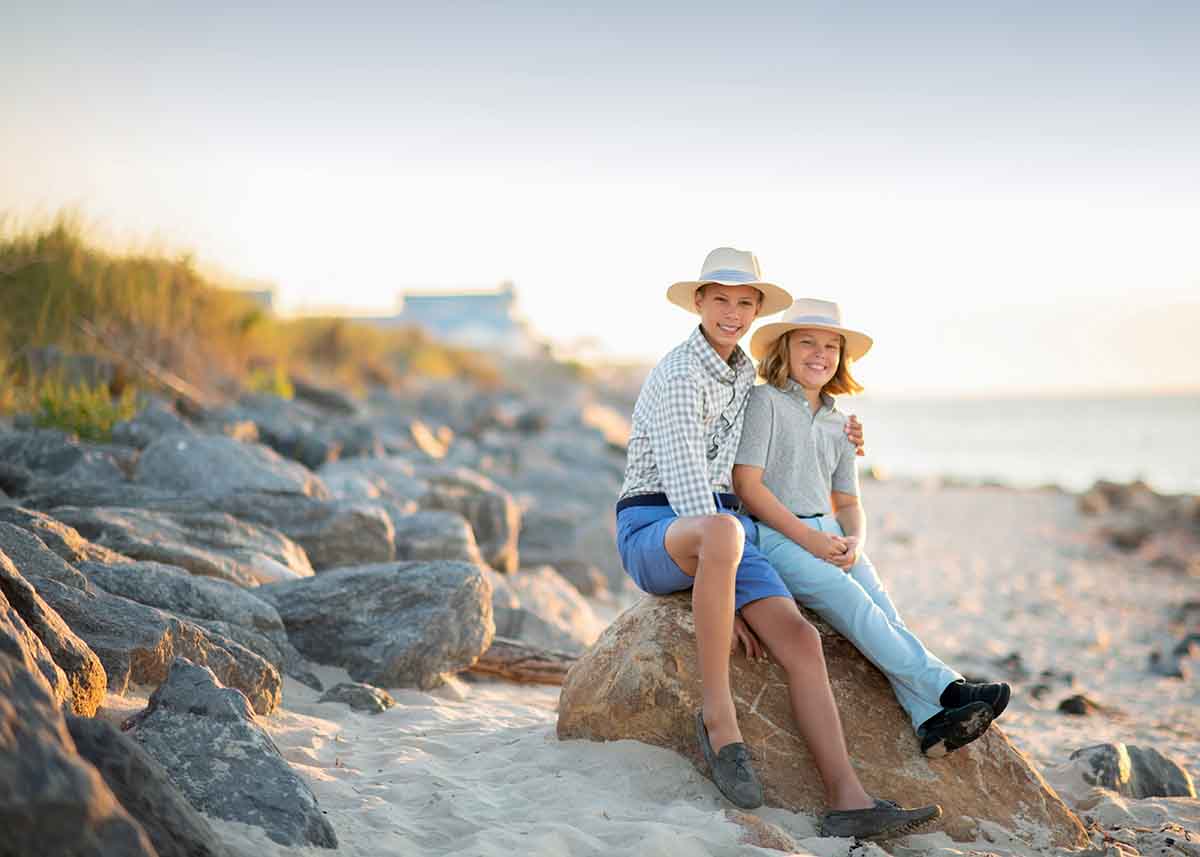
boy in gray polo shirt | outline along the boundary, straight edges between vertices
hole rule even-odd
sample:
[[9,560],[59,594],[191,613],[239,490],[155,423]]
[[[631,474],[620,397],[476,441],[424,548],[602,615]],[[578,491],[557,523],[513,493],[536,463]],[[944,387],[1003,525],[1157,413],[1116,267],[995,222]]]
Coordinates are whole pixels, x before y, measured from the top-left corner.
[[729,658],[735,633],[750,657],[765,657],[764,646],[787,673],[793,713],[821,774],[830,811],[822,818],[822,831],[835,836],[877,836],[908,830],[941,814],[936,805],[910,810],[868,796],[851,765],[824,664],[819,634],[800,614],[785,584],[754,545],[754,523],[734,512],[738,499],[729,494],[732,464],[755,371],[737,343],[759,313],[773,313],[791,302],[781,288],[763,281],[753,254],[722,247],[708,255],[699,280],[675,283],[668,292],[669,300],[701,316],[700,326],[656,366],[641,389],[633,414],[625,480],[617,507],[617,544],[624,566],[636,584],[651,595],[691,589],[703,703],[695,718],[697,739],[718,788],[732,802],[746,809],[762,805],[762,790],[741,737],[729,681]]
[[849,373],[849,360],[861,358],[872,345],[869,336],[842,326],[839,306],[828,301],[797,300],[780,321],[758,329],[750,349],[760,361],[759,373],[767,382],[750,392],[733,480],[744,505],[758,521],[758,547],[776,569],[795,598],[830,623],[885,674],[916,729],[924,754],[937,757],[980,737],[1007,705],[1010,693],[1007,683],[970,684],[926,649],[902,621],[862,547],[865,536],[865,516],[860,501],[854,450],[842,435],[846,419],[837,409],[831,394],[860,392],[861,388]]

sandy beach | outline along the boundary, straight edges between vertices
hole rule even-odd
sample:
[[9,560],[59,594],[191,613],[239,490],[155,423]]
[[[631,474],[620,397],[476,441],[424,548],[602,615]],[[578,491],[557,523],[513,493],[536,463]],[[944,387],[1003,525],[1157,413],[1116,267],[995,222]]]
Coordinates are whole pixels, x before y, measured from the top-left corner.
[[[1095,821],[1120,842],[1121,829],[1158,828],[1171,822],[1200,831],[1200,801],[1179,798],[1130,799],[1085,787],[1068,758],[1074,749],[1109,741],[1152,747],[1181,763],[1195,778],[1200,772],[1200,682],[1154,675],[1146,667],[1151,653],[1168,645],[1170,615],[1198,592],[1195,579],[1117,551],[1096,535],[1094,522],[1078,513],[1076,496],[1058,492],[867,481],[863,498],[872,523],[868,549],[909,624],[942,658],[969,676],[1007,677],[1014,682],[1016,694],[1000,726],[1087,822]],[[676,753],[635,742],[559,741],[555,736],[558,689],[461,678],[434,692],[394,691],[397,706],[379,715],[360,714],[339,703],[317,703],[319,693],[287,678],[280,711],[260,720],[291,764],[307,778],[339,839],[342,855],[720,855],[781,853],[749,845],[712,783]],[[916,834],[882,844],[891,854],[1037,853],[1027,844],[985,826],[979,842],[957,844],[941,833]],[[764,807],[757,815],[792,836],[797,853],[841,857],[851,851],[852,841],[818,838],[812,815]],[[280,847],[257,828],[211,819],[215,828],[239,853],[261,857],[331,852]],[[1061,699],[1082,693],[1105,708],[1101,713],[1076,717],[1057,711]],[[140,708],[145,699],[109,696],[110,717]],[[607,620],[638,596],[626,592],[618,604],[596,602],[596,610]],[[341,669],[321,667],[318,674],[327,686],[347,677]],[[854,845],[856,855],[878,849],[878,845]]]

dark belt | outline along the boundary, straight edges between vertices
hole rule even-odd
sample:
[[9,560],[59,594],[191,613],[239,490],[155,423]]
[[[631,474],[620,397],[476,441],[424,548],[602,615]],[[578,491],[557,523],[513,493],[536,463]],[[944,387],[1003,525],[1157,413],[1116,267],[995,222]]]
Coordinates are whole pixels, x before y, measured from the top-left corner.
[[[618,514],[625,508],[644,506],[670,506],[666,493],[659,492],[635,495],[619,499],[616,505],[616,510]],[[740,500],[735,494],[727,493],[714,493],[713,496],[719,507],[729,509],[736,509],[740,504]]]
[[[808,514],[792,513],[799,519],[813,519],[823,517],[825,513]],[[761,520],[754,515],[750,515],[751,520],[757,523]]]

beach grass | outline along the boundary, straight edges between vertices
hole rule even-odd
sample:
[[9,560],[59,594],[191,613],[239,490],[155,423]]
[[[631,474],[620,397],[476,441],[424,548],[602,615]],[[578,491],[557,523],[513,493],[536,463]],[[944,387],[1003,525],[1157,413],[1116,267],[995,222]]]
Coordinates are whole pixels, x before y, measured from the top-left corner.
[[[57,425],[75,424],[103,435],[107,416],[125,407],[127,389],[154,389],[171,377],[217,397],[252,391],[291,396],[292,376],[361,393],[372,386],[393,386],[414,378],[465,378],[487,386],[500,382],[500,370],[489,356],[439,343],[413,328],[385,328],[347,318],[281,318],[248,295],[201,274],[191,256],[171,256],[163,252],[113,252],[91,237],[78,218],[63,214],[48,224],[0,229],[0,413],[28,410]],[[105,371],[79,374],[75,365],[82,358]]]

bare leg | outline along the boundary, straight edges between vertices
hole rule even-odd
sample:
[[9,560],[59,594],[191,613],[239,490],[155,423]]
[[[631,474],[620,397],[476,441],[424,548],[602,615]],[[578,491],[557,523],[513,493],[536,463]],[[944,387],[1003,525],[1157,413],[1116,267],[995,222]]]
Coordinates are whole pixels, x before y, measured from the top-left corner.
[[792,599],[783,597],[769,597],[748,604],[742,610],[743,617],[787,674],[793,714],[800,732],[813,756],[825,787],[827,806],[838,810],[871,808],[875,803],[861,785],[849,760],[839,715],[829,682],[818,632],[800,613]]
[[734,583],[744,544],[744,532],[738,520],[730,515],[680,517],[671,524],[665,536],[665,548],[683,571],[694,578],[693,595],[693,611],[701,676],[704,719],[714,751],[718,751],[727,744],[742,741],[730,686],[729,668],[734,612]]

